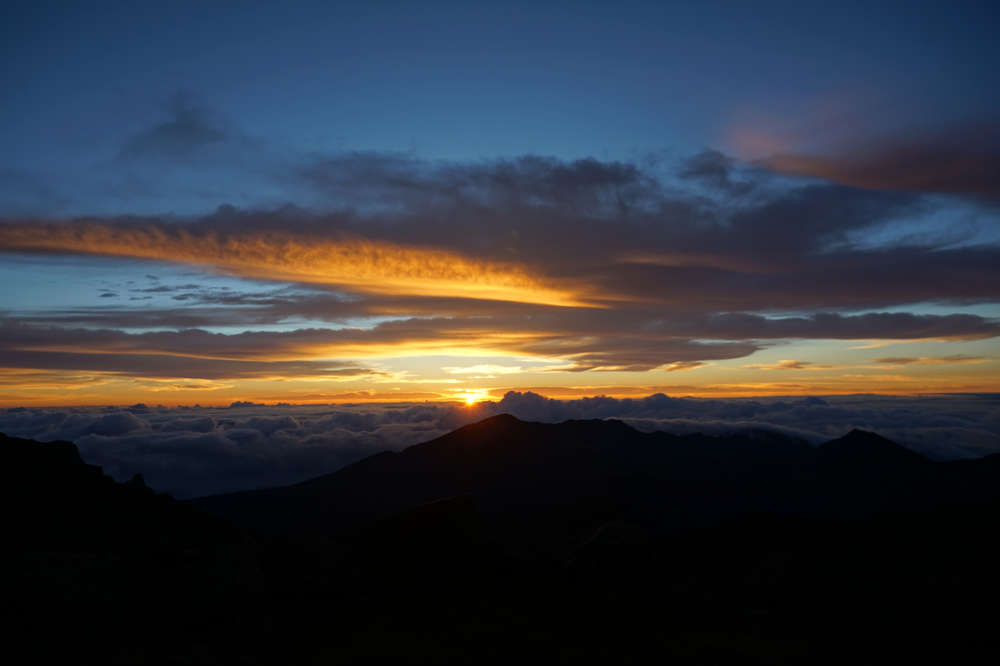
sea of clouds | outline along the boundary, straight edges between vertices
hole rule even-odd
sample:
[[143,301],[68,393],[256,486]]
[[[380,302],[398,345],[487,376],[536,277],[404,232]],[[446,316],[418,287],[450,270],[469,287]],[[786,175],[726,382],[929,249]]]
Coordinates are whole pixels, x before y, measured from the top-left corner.
[[659,394],[640,399],[588,398],[555,401],[531,392],[511,392],[501,400],[469,405],[450,404],[260,405],[239,402],[227,407],[154,407],[140,404],[129,407],[15,408],[0,412],[0,433],[42,441],[65,440],[76,442],[85,461],[99,466],[119,481],[141,472],[149,486],[181,498],[292,483],[334,471],[368,455],[387,450],[399,450],[434,438],[469,423],[504,412],[530,421],[559,422],[570,419],[620,419],[643,431],[722,434],[749,428],[765,428],[800,437],[816,445],[857,428],[874,431],[935,459],[969,458],[1000,452],[1000,394],[962,394],[918,397],[862,396],[732,399],[675,398]]

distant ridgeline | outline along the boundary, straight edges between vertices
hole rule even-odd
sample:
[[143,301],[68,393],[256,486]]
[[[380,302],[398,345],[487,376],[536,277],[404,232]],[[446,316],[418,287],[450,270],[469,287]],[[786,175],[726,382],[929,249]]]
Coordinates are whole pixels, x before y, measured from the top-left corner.
[[380,660],[402,663],[504,663],[527,656],[568,661],[665,659],[678,663],[817,663],[954,656],[996,647],[995,604],[1000,587],[995,527],[1000,498],[1000,455],[969,461],[933,462],[872,433],[856,431],[819,447],[762,429],[721,437],[639,432],[618,421],[523,422],[502,414],[397,453],[380,453],[326,476],[291,486],[179,501],[146,489],[140,478],[121,485],[81,461],[74,445],[0,438],[5,458],[12,607],[21,609],[15,633],[42,655],[83,663],[351,663]]
[[466,497],[489,519],[518,515],[518,521],[557,518],[589,528],[591,521],[625,520],[659,532],[711,526],[723,518],[764,513],[837,517],[864,517],[890,511],[928,510],[956,504],[981,504],[1000,500],[1000,454],[969,461],[935,462],[873,433],[857,430],[817,447],[802,440],[767,430],[750,430],[727,436],[644,434],[617,420],[568,421],[560,424],[526,422],[501,414],[398,453],[383,452],[325,476],[285,487],[192,499],[193,505],[248,527],[284,534],[301,533],[335,534],[340,530],[441,498]]

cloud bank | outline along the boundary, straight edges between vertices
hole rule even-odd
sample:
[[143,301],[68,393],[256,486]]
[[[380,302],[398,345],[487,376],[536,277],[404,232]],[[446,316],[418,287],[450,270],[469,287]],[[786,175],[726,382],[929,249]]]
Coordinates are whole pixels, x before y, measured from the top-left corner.
[[818,443],[859,428],[875,431],[937,459],[967,458],[1000,452],[1000,395],[958,395],[915,398],[864,396],[709,400],[674,398],[661,394],[638,399],[590,398],[556,401],[531,392],[511,392],[499,401],[466,406],[450,403],[289,406],[268,406],[243,403],[227,408],[170,408],[136,405],[129,408],[10,409],[0,413],[0,433],[49,441],[59,439],[76,441],[84,458],[121,481],[140,471],[153,488],[186,497],[292,483],[330,472],[381,450],[396,450],[440,436],[464,424],[507,412],[528,421],[559,422],[569,419],[618,418],[643,431],[722,434],[749,428],[768,428]]

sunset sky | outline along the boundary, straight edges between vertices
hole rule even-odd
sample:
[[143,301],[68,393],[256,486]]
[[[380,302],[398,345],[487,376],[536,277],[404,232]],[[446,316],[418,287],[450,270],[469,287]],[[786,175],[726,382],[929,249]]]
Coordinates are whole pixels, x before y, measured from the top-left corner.
[[462,3],[264,3],[55,3],[14,1],[0,9],[3,102],[0,106],[0,405],[227,405],[233,401],[315,403],[497,400],[513,389],[558,398],[667,395],[705,397],[1000,392],[1000,54],[993,3],[766,2]]

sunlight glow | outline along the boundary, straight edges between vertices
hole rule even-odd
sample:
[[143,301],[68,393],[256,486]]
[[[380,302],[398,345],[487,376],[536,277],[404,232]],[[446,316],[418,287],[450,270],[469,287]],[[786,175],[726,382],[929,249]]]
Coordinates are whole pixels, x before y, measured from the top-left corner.
[[211,270],[252,278],[329,285],[353,289],[359,292],[482,299],[570,307],[606,307],[579,297],[566,288],[547,283],[521,265],[478,259],[449,250],[410,246],[346,235],[337,237],[269,232],[229,233],[188,229],[153,223],[140,226],[119,226],[97,223],[59,223],[51,224],[0,224],[0,248],[5,250],[54,251],[156,260],[203,265]]
[[468,406],[472,406],[479,402],[489,399],[489,389],[479,389],[465,388],[455,394],[455,397],[463,401]]

